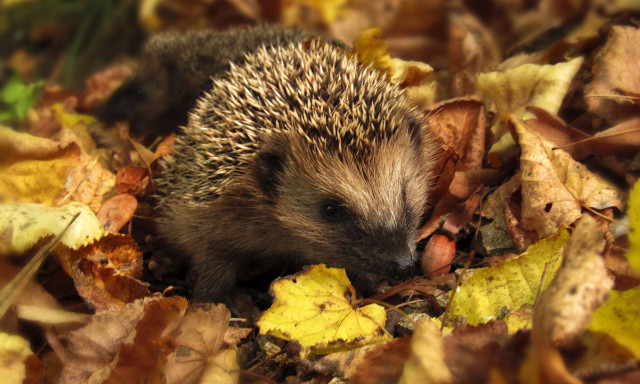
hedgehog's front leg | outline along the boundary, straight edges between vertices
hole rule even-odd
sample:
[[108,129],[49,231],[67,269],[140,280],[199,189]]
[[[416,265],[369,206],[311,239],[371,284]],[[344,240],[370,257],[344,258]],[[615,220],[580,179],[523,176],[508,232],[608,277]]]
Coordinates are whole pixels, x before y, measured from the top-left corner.
[[216,245],[212,243],[212,247],[208,248],[205,254],[195,258],[194,268],[197,274],[193,297],[195,302],[220,302],[226,304],[230,309],[234,307],[234,297],[237,274],[240,266],[239,261],[242,258],[235,257],[233,252],[223,251],[217,248],[212,248]]

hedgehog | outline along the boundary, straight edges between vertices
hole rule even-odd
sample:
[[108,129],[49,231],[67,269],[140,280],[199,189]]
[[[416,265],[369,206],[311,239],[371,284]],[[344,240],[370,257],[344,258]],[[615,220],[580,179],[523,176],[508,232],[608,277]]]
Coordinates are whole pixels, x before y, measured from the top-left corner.
[[246,54],[262,46],[273,46],[302,41],[312,38],[299,30],[272,26],[260,26],[244,29],[232,29],[222,32],[209,30],[191,31],[185,33],[167,32],[156,34],[146,43],[143,51],[139,70],[114,92],[94,113],[101,120],[109,124],[125,120],[129,121],[131,135],[143,139],[154,138],[158,135],[176,131],[179,127],[187,123],[188,112],[193,108],[198,97],[211,87],[211,77],[228,70],[231,63],[241,64],[246,58]]
[[248,55],[241,65],[232,64],[227,72],[213,79],[212,88],[198,101],[174,146],[175,153],[161,160],[162,171],[157,180],[158,200],[158,233],[176,250],[191,257],[196,275],[193,298],[197,301],[221,301],[229,303],[234,292],[238,270],[252,261],[294,261],[296,265],[321,264],[344,269],[355,281],[371,281],[371,276],[379,276],[394,281],[404,280],[414,273],[417,229],[428,202],[438,147],[422,116],[401,90],[372,68],[359,63],[352,54],[320,40],[261,48]]

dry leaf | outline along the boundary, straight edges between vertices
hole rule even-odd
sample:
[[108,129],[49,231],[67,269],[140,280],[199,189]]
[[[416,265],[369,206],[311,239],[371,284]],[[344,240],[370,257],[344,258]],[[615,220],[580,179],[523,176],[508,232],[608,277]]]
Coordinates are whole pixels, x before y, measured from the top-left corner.
[[78,249],[103,236],[104,232],[94,213],[85,205],[73,202],[60,207],[52,207],[35,204],[0,204],[0,255],[17,254],[23,254],[32,247],[42,238],[59,234],[65,228],[69,221],[76,213],[80,212],[78,219],[74,222],[61,239],[61,243],[65,246],[72,249]]
[[498,166],[510,157],[513,140],[508,134],[507,123],[513,114],[524,120],[534,117],[524,108],[531,105],[542,108],[553,114],[557,114],[565,95],[574,76],[582,65],[583,58],[576,58],[568,62],[542,66],[531,64],[527,64],[501,72],[484,73],[477,76],[477,88],[494,101],[497,109],[497,121],[491,129],[496,142],[490,150],[490,159],[493,165]]
[[585,99],[591,111],[608,120],[614,122],[636,115],[639,110],[632,100],[618,96],[630,93],[640,94],[640,81],[637,75],[637,67],[636,63],[640,62],[640,50],[632,49],[640,38],[640,29],[627,26],[615,26],[610,29],[608,41],[595,59],[592,71],[593,79],[585,88]]
[[411,356],[404,365],[403,372],[399,382],[401,384],[423,383],[428,384],[453,383],[453,378],[445,361],[442,335],[439,325],[429,318],[424,318],[419,321],[411,340]]
[[613,281],[608,277],[602,253],[604,246],[604,240],[597,222],[589,215],[585,213],[565,247],[563,264],[549,287],[541,296],[534,313],[532,332],[532,337],[535,355],[540,368],[540,375],[542,381],[577,383],[577,379],[571,378],[555,349],[575,346],[577,337],[584,329],[596,308],[602,303],[613,285]]
[[21,337],[16,335],[10,335],[0,331],[0,372],[3,382],[13,384],[22,383],[26,376],[26,359],[33,354],[30,348],[29,342]]
[[96,216],[106,231],[111,232],[119,232],[124,225],[131,220],[136,210],[138,204],[136,199],[134,196],[125,193],[114,196],[105,201],[102,205]]
[[[10,141],[4,144],[9,152],[6,162],[0,163],[0,200],[7,202],[23,202],[40,203],[48,205],[64,203],[69,200],[76,201],[86,204],[95,212],[99,209],[104,195],[113,187],[115,179],[113,175],[96,162],[94,158],[83,152],[78,144],[72,142],[67,145],[50,140],[43,141],[25,133],[11,134],[4,132],[7,128],[0,127],[0,142],[4,137]],[[38,147],[42,146],[49,155],[43,156],[37,153],[37,148],[26,143],[32,140]],[[55,146],[60,149],[54,152]]]
[[105,382],[105,380],[125,377],[129,380],[159,380],[163,375],[163,364],[169,351],[160,336],[165,327],[180,314],[187,304],[185,298],[165,298],[157,296],[144,298],[128,304],[119,310],[110,310],[101,312],[93,316],[90,323],[86,326],[63,336],[67,343],[67,360],[64,364],[60,379],[61,383]]
[[[228,327],[230,312],[222,305],[202,304],[189,307],[183,317],[177,321],[165,332],[165,336],[173,335],[176,348],[169,354],[166,369],[167,383],[196,383],[200,382],[225,383],[237,383],[239,373],[235,358],[236,354],[235,345],[242,338],[247,336],[252,330],[246,328],[233,330]],[[237,334],[231,338],[226,335],[230,332]]]
[[467,98],[465,99],[451,99],[433,106],[431,111],[427,118],[431,129],[438,134],[449,147],[453,148],[460,157],[455,170],[461,171],[482,168],[483,157],[485,152],[486,122],[484,111],[484,103],[477,99]]
[[575,161],[565,152],[559,149],[553,150],[553,144],[531,130],[527,124],[518,119],[514,118],[513,122],[521,150],[519,178],[522,186],[522,214],[521,227],[526,230],[535,230],[540,238],[544,238],[556,232],[560,225],[569,225],[580,217],[582,206],[600,209],[611,207],[622,208],[622,192],[614,185],[588,170],[587,167]]
[[148,168],[130,165],[121,168],[117,171],[115,190],[118,193],[127,193],[138,197],[147,195],[150,191],[152,184]]

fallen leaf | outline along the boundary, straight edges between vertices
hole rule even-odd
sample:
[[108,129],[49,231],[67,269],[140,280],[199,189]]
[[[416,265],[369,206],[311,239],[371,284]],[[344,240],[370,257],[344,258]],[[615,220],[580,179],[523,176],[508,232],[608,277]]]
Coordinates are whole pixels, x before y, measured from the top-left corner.
[[116,269],[103,265],[99,260],[81,259],[74,266],[72,273],[74,283],[79,295],[94,309],[99,311],[108,309],[117,310],[138,299],[144,298],[150,294],[148,284],[128,276],[120,274]]
[[595,58],[592,70],[593,80],[585,86],[585,97],[589,110],[611,122],[616,122],[632,116],[637,116],[639,109],[630,99],[623,97],[628,92],[640,94],[640,82],[637,75],[636,63],[640,60],[640,52],[636,49],[630,49],[640,38],[640,29],[629,26],[613,26],[610,30],[607,42]]
[[82,108],[91,111],[96,107],[106,101],[111,94],[131,75],[132,70],[129,66],[123,65],[116,65],[108,68],[91,76],[86,82],[86,92],[81,102]]
[[[94,212],[98,210],[102,202],[103,196],[113,188],[115,178],[111,172],[103,168],[94,158],[83,152],[78,143],[72,142],[67,145],[48,139],[44,141],[25,133],[10,133],[2,132],[9,128],[0,127],[0,139],[5,138],[10,139],[2,147],[8,147],[9,156],[6,161],[0,162],[0,200],[7,202],[41,203],[47,205],[60,204],[68,200],[80,202],[89,205]],[[32,157],[26,157],[36,152],[32,145],[23,145],[31,140],[39,146],[43,146],[49,155],[36,154]],[[52,152],[56,145],[60,150]]]
[[400,384],[423,383],[453,383],[453,378],[445,361],[442,334],[439,325],[430,318],[423,318],[417,323],[415,331],[411,339],[411,355],[404,365],[403,372],[399,382]]
[[568,62],[551,65],[542,65],[527,64],[501,72],[480,73],[477,77],[477,88],[496,103],[497,119],[491,130],[497,142],[504,141],[499,153],[493,146],[490,152],[490,157],[495,160],[504,151],[513,146],[513,140],[505,136],[508,132],[507,124],[513,114],[524,121],[534,116],[524,109],[530,105],[542,108],[552,114],[557,113],[574,76],[582,65],[583,59],[579,57]]
[[535,230],[540,238],[545,238],[556,232],[560,225],[569,225],[581,216],[582,205],[600,210],[611,206],[622,210],[622,193],[616,186],[588,170],[586,166],[574,160],[564,151],[553,148],[553,144],[531,130],[527,124],[514,117],[513,122],[521,150],[520,163],[520,170],[517,175],[522,185],[522,212],[521,227],[526,230]]
[[450,64],[449,71],[451,78],[450,83],[451,93],[454,97],[472,94],[476,91],[476,74],[486,71],[489,67],[494,66],[500,62],[501,56],[497,40],[475,16],[468,13],[460,13],[450,14],[449,41],[449,60]]
[[449,147],[453,148],[460,157],[455,170],[459,171],[481,169],[485,151],[486,119],[484,112],[484,102],[471,98],[451,99],[434,105],[427,118],[431,129],[439,135]]
[[391,338],[383,331],[387,316],[384,308],[376,304],[371,304],[360,308],[354,307],[355,293],[343,269],[328,268],[323,265],[315,265],[293,277],[280,279],[273,282],[271,289],[275,298],[273,305],[259,318],[258,325],[262,334],[268,334],[288,340],[298,340],[304,348],[310,348],[317,353],[327,353],[331,351],[339,351],[379,342]]
[[629,244],[630,242],[629,250],[626,255],[632,268],[636,273],[640,274],[640,179],[634,185],[629,194],[629,200],[627,209],[627,213],[629,221],[629,225],[630,229],[629,234]]
[[81,213],[77,220],[70,227],[62,238],[60,242],[70,249],[77,249],[103,236],[104,232],[94,213],[84,204],[73,202],[60,207],[51,207],[35,204],[0,204],[0,251],[0,255],[15,254],[23,254],[32,247],[42,238],[48,236],[55,236],[63,230],[70,220],[77,212]]
[[[410,347],[411,338],[407,337],[401,337],[386,342],[371,346],[363,347],[353,351],[333,354],[331,355],[345,355],[342,357],[348,357],[351,352],[356,354],[355,358],[353,357],[342,360],[342,370],[338,371],[338,376],[348,380],[352,384],[361,384],[391,382],[397,382],[402,373],[404,363],[409,357],[411,352]],[[366,350],[360,354],[360,350]]]
[[33,354],[28,341],[19,336],[0,332],[0,374],[4,383],[22,383],[26,376],[26,359]]
[[152,186],[152,183],[150,179],[149,168],[143,167],[128,165],[119,169],[116,176],[116,180],[115,191],[121,194],[125,193],[140,197],[148,194]]
[[129,194],[124,193],[112,197],[105,201],[96,215],[102,226],[104,227],[105,231],[117,233],[125,224],[131,220],[136,210],[138,203],[135,197]]
[[571,376],[556,349],[574,347],[577,343],[577,338],[584,329],[596,308],[603,302],[614,282],[608,277],[602,253],[604,246],[604,238],[601,234],[599,225],[590,215],[585,214],[576,227],[564,250],[564,259],[562,265],[548,289],[542,293],[533,315],[532,338],[534,354],[540,369],[540,381],[577,383],[581,382]]
[[619,344],[626,348],[635,355],[636,358],[640,358],[640,320],[637,315],[640,311],[640,287],[636,287],[622,292],[614,290],[609,292],[609,296],[605,302],[595,311],[588,326],[589,330],[605,333],[610,336]]
[[[198,383],[207,384],[235,384],[239,382],[240,372],[240,368],[237,362],[237,350],[235,346],[223,350],[207,359],[207,364]],[[183,381],[179,381],[179,383],[183,383]]]
[[558,271],[552,283],[547,290],[543,292],[534,314],[533,331],[532,338],[543,337],[555,347],[562,348],[572,347],[575,343],[579,333],[583,331],[593,312],[604,300],[613,285],[613,281],[607,276],[607,272],[602,254],[604,247],[604,237],[598,224],[589,214],[584,214],[576,227],[564,250],[564,258],[562,266]]
[[100,383],[112,379],[126,377],[130,380],[155,379],[159,380],[162,376],[163,363],[169,351],[159,346],[161,333],[184,309],[187,303],[185,299],[180,297],[168,298],[156,296],[138,300],[118,310],[109,310],[97,313],[85,327],[62,336],[67,343],[67,358],[60,376],[60,382],[65,383],[95,382]]
[[[242,338],[248,336],[252,329],[245,328],[231,329],[228,325],[230,314],[224,305],[200,304],[190,306],[184,315],[165,331],[164,337],[174,337],[175,349],[169,354],[166,369],[167,383],[196,383],[200,382],[225,383],[237,383],[239,374],[236,358],[237,353],[235,346]],[[227,336],[230,332],[238,334],[231,338]]]
[[354,49],[359,61],[371,66],[384,74],[392,83],[405,87],[412,87],[420,85],[423,79],[433,72],[433,68],[427,64],[416,61],[406,61],[396,58],[391,58],[388,52],[387,44],[382,38],[382,32],[380,28],[371,28],[360,33],[354,43]]
[[[543,240],[529,247],[527,251],[516,258],[501,262],[491,267],[474,269],[471,277],[465,279],[454,296],[450,310],[450,318],[457,322],[456,317],[464,318],[468,324],[475,325],[488,322],[489,320],[507,317],[512,312],[526,304],[533,305],[538,291],[546,288],[551,282],[562,261],[561,252],[569,237],[567,230],[563,229],[553,236]],[[547,272],[543,287],[540,287],[541,279],[546,266]],[[510,333],[516,332],[507,321]]]
[[512,339],[519,337],[508,335],[507,326],[504,321],[493,320],[485,324],[480,324],[476,326],[464,325],[456,327],[451,334],[446,336],[444,340],[444,354],[446,358],[446,362],[456,383],[470,383],[493,382],[491,378],[497,369],[509,371],[509,365],[518,364],[517,356],[509,356],[505,359],[495,359],[494,356],[504,357],[509,350],[503,346],[516,342]]

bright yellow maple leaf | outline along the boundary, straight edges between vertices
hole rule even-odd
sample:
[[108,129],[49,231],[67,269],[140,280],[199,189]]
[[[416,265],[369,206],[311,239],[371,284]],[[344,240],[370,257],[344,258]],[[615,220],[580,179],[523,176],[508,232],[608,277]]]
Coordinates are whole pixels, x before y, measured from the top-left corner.
[[390,339],[384,328],[386,321],[386,312],[383,307],[373,304],[358,308],[354,307],[355,291],[343,269],[328,268],[324,265],[315,265],[295,276],[274,281],[271,287],[275,299],[271,308],[266,311],[258,321],[261,334],[268,334],[288,340],[297,339],[303,347],[317,353],[325,353],[349,349]]
[[[501,313],[506,309],[514,311],[526,304],[533,305],[539,289],[540,280],[546,265],[548,264],[543,290],[550,284],[562,262],[562,251],[569,238],[569,232],[565,229],[561,229],[557,234],[532,245],[522,254],[516,258],[501,262],[491,267],[475,269],[473,275],[462,283],[452,302],[450,311],[452,320],[459,316],[467,319],[469,324],[476,325],[501,317]],[[510,332],[518,331],[507,321]]]

